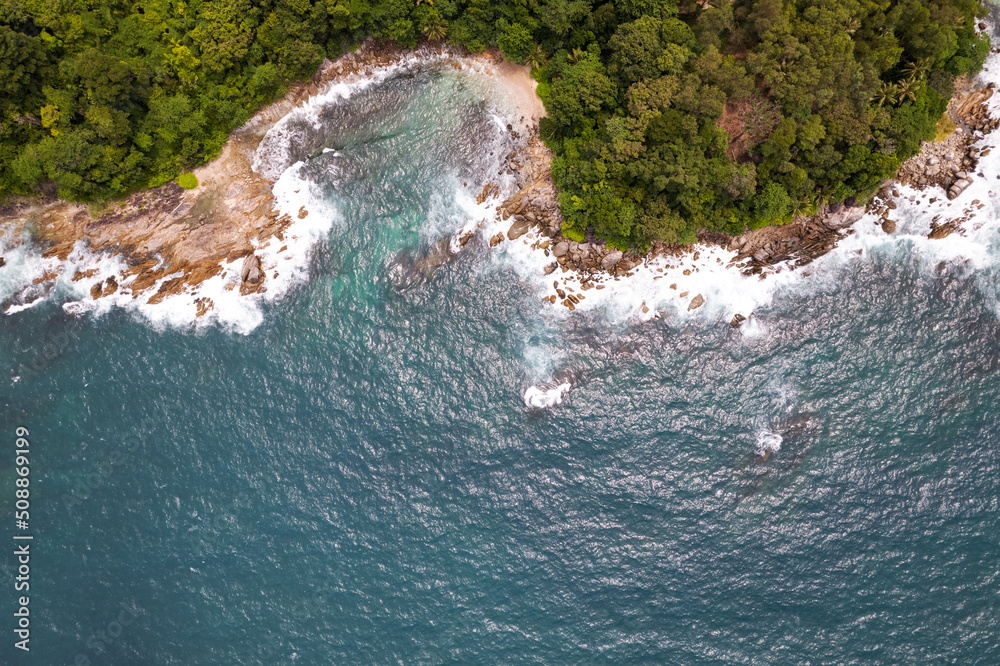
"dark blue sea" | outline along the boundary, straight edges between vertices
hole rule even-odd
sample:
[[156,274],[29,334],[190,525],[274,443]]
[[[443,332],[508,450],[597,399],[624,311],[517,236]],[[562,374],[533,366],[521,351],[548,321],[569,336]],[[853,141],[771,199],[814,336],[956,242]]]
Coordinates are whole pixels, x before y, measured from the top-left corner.
[[[474,243],[432,270],[420,262],[476,212],[475,194],[509,145],[498,110],[478,99],[473,74],[431,69],[392,77],[337,102],[294,135],[310,143],[293,155],[295,181],[310,186],[315,218],[327,216],[301,275],[279,298],[260,299],[245,325],[158,322],[135,308],[69,315],[58,294],[0,319],[0,661],[11,664],[1000,664],[1000,256],[998,214],[985,192],[968,191],[988,202],[966,234],[933,246],[925,198],[904,190],[899,208],[899,231],[889,238],[868,220],[807,275],[692,280],[708,303],[695,312],[646,290],[647,282],[590,292],[593,306],[573,312],[541,302],[551,280],[530,266],[526,250]],[[15,534],[31,533],[29,655],[16,650]],[[27,532],[15,528],[16,427],[29,430],[31,519]],[[25,264],[19,258],[0,269],[0,285],[12,285]],[[620,291],[628,311],[593,294]],[[741,329],[728,324],[735,311],[753,315]]]

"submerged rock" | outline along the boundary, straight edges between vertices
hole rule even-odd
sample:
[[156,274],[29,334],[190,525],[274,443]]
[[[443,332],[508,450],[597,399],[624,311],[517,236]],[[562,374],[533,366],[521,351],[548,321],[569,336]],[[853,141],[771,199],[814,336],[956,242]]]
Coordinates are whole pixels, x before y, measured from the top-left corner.
[[402,291],[422,282],[426,277],[416,270],[416,262],[411,249],[404,249],[397,253],[387,271],[389,279],[392,283],[396,291]]

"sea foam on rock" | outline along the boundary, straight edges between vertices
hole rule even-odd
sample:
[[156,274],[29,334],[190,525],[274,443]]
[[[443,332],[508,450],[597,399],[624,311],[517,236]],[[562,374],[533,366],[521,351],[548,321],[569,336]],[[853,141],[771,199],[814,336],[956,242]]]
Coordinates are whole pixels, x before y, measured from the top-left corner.
[[[984,244],[993,243],[996,211],[989,209],[989,220],[979,220],[971,230],[965,228],[996,196],[983,182],[1000,177],[1000,167],[992,152],[998,102],[993,81],[982,81],[978,89],[957,93],[948,110],[959,127],[943,144],[925,143],[922,152],[901,168],[898,182],[888,182],[869,206],[837,204],[825,208],[813,217],[796,219],[793,223],[749,231],[734,239],[724,234],[699,234],[699,244],[684,248],[656,246],[644,256],[609,247],[592,238],[579,242],[563,237],[555,188],[546,169],[550,156],[532,144],[516,161],[538,164],[533,170],[525,169],[522,190],[499,205],[494,223],[485,227],[501,256],[528,278],[536,281],[547,305],[558,305],[556,313],[600,309],[617,317],[646,319],[667,316],[677,320],[696,315],[728,321],[747,336],[762,330],[756,318],[749,327],[742,322],[755,309],[769,303],[777,293],[835,277],[844,263],[862,258],[866,247],[882,246],[887,242],[904,245],[914,242],[913,229],[922,228],[923,240],[941,243],[962,233],[975,238],[975,243],[951,243],[930,252],[935,256],[953,256],[959,246],[967,253],[983,255]],[[991,53],[980,79],[1000,68],[1000,56]],[[913,202],[921,199],[918,208],[903,204]]]

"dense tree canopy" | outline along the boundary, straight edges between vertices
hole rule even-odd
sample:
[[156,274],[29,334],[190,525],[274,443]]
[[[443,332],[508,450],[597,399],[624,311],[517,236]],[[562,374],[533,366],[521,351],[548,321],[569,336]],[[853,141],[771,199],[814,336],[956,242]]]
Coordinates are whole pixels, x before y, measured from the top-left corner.
[[643,246],[654,240],[690,241],[698,228],[729,230],[780,221],[815,208],[818,203],[866,197],[930,136],[952,93],[954,77],[979,69],[990,48],[987,38],[976,35],[975,22],[985,11],[977,0],[347,0],[0,0],[0,194],[30,192],[51,181],[67,199],[103,198],[162,183],[218,153],[229,132],[281,91],[287,81],[311,75],[324,57],[335,57],[369,35],[412,46],[420,39],[449,39],[475,51],[497,44],[510,59],[532,65],[549,115],[542,123],[542,135],[556,153],[552,172],[560,188],[566,236],[582,238],[587,229],[622,246]]

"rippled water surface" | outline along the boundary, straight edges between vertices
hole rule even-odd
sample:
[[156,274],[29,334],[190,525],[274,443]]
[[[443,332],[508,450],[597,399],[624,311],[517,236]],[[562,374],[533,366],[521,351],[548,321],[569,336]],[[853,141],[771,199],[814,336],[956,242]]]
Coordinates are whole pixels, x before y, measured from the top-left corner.
[[[489,84],[456,72],[431,71],[392,79],[327,108],[318,126],[300,126],[293,186],[309,190],[315,214],[333,219],[329,237],[312,255],[308,280],[264,311],[263,323],[245,337],[218,327],[161,330],[120,309],[98,317],[70,318],[53,302],[0,318],[2,431],[12,445],[16,425],[30,428],[33,454],[32,658],[38,663],[166,664],[611,663],[993,663],[1000,661],[998,591],[1000,333],[997,316],[998,271],[992,261],[928,260],[923,243],[899,238],[828,258],[820,278],[785,289],[739,330],[719,311],[641,321],[595,309],[569,315],[540,304],[541,292],[515,260],[479,241],[435,268],[434,245],[482,213],[474,196],[509,145],[502,108],[489,102]],[[561,402],[543,410],[525,406],[524,392],[569,383]],[[1,467],[6,540],[13,532],[11,456]],[[12,582],[4,582],[5,637],[0,654],[12,654]],[[997,236],[987,228],[975,241],[996,257]],[[15,575],[10,554],[0,559],[6,578]]]

